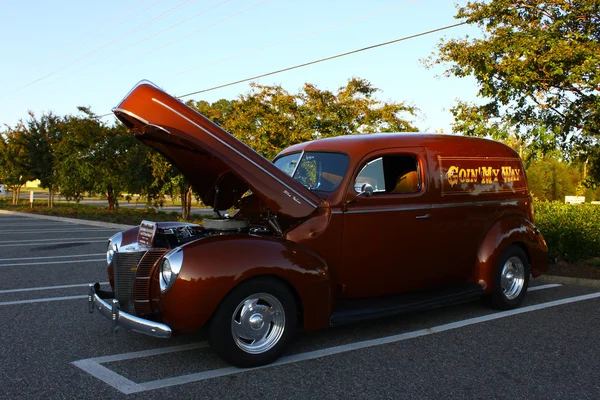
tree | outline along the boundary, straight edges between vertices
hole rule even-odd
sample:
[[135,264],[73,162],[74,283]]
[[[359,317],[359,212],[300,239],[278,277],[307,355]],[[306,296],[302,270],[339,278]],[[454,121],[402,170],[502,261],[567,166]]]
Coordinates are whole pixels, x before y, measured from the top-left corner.
[[62,138],[61,119],[52,113],[44,113],[38,120],[31,111],[29,117],[24,124],[25,130],[25,142],[31,168],[30,171],[34,178],[39,179],[41,187],[49,189],[48,198],[48,206],[53,207],[54,195],[58,185],[58,175],[55,167],[56,161],[55,151]]
[[555,159],[547,159],[545,160],[533,162],[531,166],[527,169],[527,175],[530,192],[537,198],[541,200],[558,201],[564,201],[564,197],[568,195],[580,195],[583,193],[577,193],[579,184],[581,180],[581,176],[578,170],[573,166]]
[[[483,106],[459,104],[453,111],[467,126],[455,125],[455,129],[464,134],[470,123],[479,118],[511,127],[529,143],[537,142],[536,132],[542,127],[553,137],[554,142],[577,157],[588,158],[590,148],[598,144],[600,136],[600,22],[600,3],[596,0],[493,0],[489,1],[471,1],[458,9],[457,18],[480,27],[484,31],[481,39],[464,38],[444,40],[439,44],[437,56],[425,62],[430,66],[441,63],[451,63],[445,74],[459,77],[474,76],[479,86],[479,95],[487,101]],[[598,165],[600,158],[593,160]]]
[[291,94],[280,86],[265,86],[252,83],[250,91],[233,101],[221,100],[212,104],[202,101],[188,104],[267,158],[271,159],[282,150],[291,145],[320,138],[360,133],[409,131],[417,130],[410,121],[415,115],[417,108],[403,103],[385,102],[376,99],[375,94],[379,91],[366,80],[358,78],[352,78],[335,93],[318,89],[315,85],[307,83],[298,94]]
[[4,132],[0,134],[0,177],[12,192],[12,205],[18,204],[20,193],[20,189],[25,183],[33,178],[29,155],[27,151],[26,130],[22,124],[18,124],[16,128],[9,128]]

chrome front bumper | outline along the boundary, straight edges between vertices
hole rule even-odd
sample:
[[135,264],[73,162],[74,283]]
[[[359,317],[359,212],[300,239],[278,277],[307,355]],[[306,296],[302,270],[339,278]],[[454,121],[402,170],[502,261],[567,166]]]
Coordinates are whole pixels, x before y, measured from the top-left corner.
[[112,298],[103,298],[107,293],[99,290],[99,283],[89,284],[88,302],[89,308],[89,312],[93,313],[95,309],[108,319],[112,321],[113,332],[117,331],[119,327],[158,338],[169,338],[172,333],[171,328],[164,324],[144,319],[121,311],[119,305],[119,300]]

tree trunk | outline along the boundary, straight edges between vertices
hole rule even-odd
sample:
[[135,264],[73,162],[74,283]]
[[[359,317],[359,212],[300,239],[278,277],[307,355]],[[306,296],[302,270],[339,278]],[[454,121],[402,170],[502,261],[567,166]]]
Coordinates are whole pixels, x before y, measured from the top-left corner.
[[191,187],[188,185],[183,185],[180,187],[181,193],[180,192],[181,197],[182,207],[181,211],[182,215],[182,219],[186,221],[190,219],[191,209]]
[[14,205],[18,205],[19,201],[20,193],[20,185],[14,185],[11,187],[12,193],[12,204]]
[[107,188],[108,212],[109,211],[110,212],[114,211],[115,207],[114,189],[113,188],[111,184],[109,184]]
[[192,190],[191,186],[188,186],[186,193],[187,202],[186,200],[187,213],[188,219],[191,219],[191,214],[192,194]]

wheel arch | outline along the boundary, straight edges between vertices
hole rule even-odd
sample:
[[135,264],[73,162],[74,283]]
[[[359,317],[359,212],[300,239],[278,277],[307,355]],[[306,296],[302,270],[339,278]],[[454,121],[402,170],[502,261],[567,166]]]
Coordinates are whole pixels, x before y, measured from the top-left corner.
[[206,324],[224,299],[237,287],[247,281],[264,277],[271,277],[281,282],[289,289],[297,303],[304,327],[308,330],[317,329],[328,326],[333,302],[331,296],[329,270],[325,261],[311,250],[292,242],[288,242],[272,238],[246,235],[223,235],[199,240],[191,245],[184,246],[184,259],[179,278],[168,292],[161,296],[161,312],[164,321],[176,330],[186,332],[193,331]]
[[508,215],[495,221],[485,235],[479,246],[473,275],[471,281],[484,287],[486,293],[492,293],[495,284],[494,273],[500,256],[511,245],[519,246],[527,256],[533,277],[535,277],[546,271],[548,264],[548,253],[546,244],[538,229],[527,219],[519,215]]

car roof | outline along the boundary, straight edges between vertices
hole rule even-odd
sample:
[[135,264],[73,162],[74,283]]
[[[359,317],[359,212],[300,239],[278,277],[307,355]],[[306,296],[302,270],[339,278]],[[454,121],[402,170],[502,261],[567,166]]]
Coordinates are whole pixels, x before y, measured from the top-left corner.
[[456,153],[462,153],[511,157],[517,157],[516,151],[501,143],[487,139],[454,135],[412,132],[404,132],[400,133],[379,133],[347,135],[321,139],[294,145],[282,151],[280,155],[301,151],[330,151],[347,153],[354,159],[359,158],[373,151],[389,148],[400,147],[426,147],[432,150],[451,155],[459,155]]

